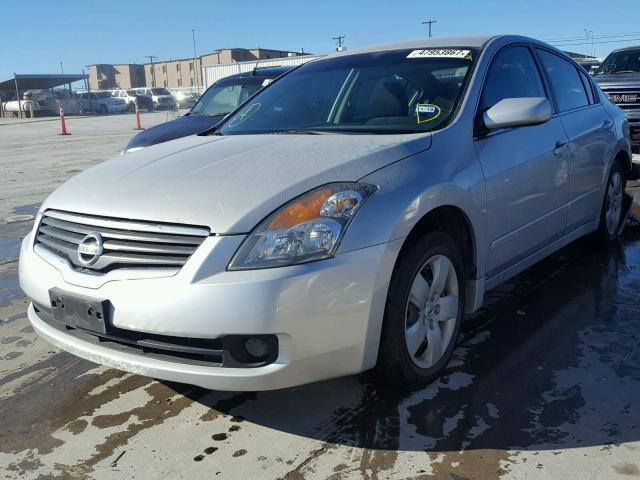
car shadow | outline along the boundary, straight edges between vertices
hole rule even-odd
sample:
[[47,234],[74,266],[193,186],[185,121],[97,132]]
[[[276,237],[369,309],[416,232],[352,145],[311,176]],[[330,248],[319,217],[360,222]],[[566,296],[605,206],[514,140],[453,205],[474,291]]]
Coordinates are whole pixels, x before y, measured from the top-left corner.
[[441,452],[488,449],[522,449],[549,450],[591,446],[602,446],[640,440],[640,412],[636,407],[640,402],[640,349],[639,344],[640,232],[628,230],[619,244],[603,250],[594,249],[584,241],[569,246],[491,292],[484,308],[466,321],[453,359],[443,377],[428,387],[412,392],[400,392],[377,384],[366,374],[322,382],[284,390],[256,393],[218,392],[172,384],[172,388],[217,413],[229,415],[236,421],[244,420],[282,432],[340,445],[372,449]]

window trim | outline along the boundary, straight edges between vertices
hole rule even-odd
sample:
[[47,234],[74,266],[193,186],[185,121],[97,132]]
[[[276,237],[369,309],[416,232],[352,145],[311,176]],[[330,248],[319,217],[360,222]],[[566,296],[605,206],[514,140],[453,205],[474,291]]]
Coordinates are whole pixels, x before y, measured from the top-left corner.
[[493,67],[499,55],[508,50],[513,48],[524,47],[528,50],[531,57],[537,70],[545,92],[545,97],[551,102],[553,110],[552,117],[559,113],[551,92],[551,86],[548,82],[541,65],[538,60],[535,50],[536,45],[526,42],[517,41],[504,44],[496,50],[491,57],[488,65],[484,72],[476,103],[473,119],[474,124],[473,129],[474,140],[485,138],[491,135],[513,130],[513,129],[522,127],[513,127],[490,131],[486,131],[481,121],[481,103],[487,82],[489,73]]
[[534,52],[540,63],[543,68],[543,73],[549,83],[550,89],[552,93],[553,101],[555,108],[557,114],[561,116],[571,112],[579,111],[579,110],[591,107],[597,103],[593,104],[589,102],[589,98],[586,91],[584,92],[587,99],[587,105],[578,106],[567,110],[561,111],[557,100],[557,96],[550,78],[541,58],[538,55],[538,50],[544,51],[559,58],[562,61],[566,62],[575,69],[581,84],[584,90],[584,85],[579,73],[578,68],[582,68],[572,59],[565,55],[559,54],[557,52],[543,46],[535,45]]

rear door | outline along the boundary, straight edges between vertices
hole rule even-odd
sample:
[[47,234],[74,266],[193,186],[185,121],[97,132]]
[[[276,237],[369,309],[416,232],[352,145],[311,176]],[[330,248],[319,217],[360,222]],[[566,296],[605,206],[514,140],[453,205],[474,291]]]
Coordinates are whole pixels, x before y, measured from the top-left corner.
[[[568,186],[568,140],[558,116],[554,115],[549,121],[540,125],[496,130],[477,136],[474,144],[485,174],[487,194],[487,217],[488,247],[486,276],[492,277],[541,249],[564,234],[567,218]],[[506,46],[496,54],[485,79],[477,117],[504,98],[550,97],[541,72],[529,47],[525,45]]]
[[610,146],[615,144],[615,134],[612,120],[606,112],[594,90],[591,80],[582,70],[566,59],[546,49],[537,49],[537,53],[548,77],[562,123],[570,142],[570,177],[568,221],[568,230],[571,231],[599,218],[603,193],[602,189],[608,163],[607,158],[611,156]]

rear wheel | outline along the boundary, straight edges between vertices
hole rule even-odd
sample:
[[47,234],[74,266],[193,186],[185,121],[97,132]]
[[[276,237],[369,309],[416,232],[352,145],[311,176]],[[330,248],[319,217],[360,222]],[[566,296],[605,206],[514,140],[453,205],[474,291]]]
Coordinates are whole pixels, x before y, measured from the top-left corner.
[[626,179],[624,171],[618,162],[614,162],[610,172],[606,187],[601,213],[599,227],[597,232],[597,236],[606,243],[610,242],[616,239],[620,231],[620,227],[624,219],[623,201],[626,184]]
[[421,386],[430,383],[440,375],[446,366],[456,345],[464,310],[464,270],[460,253],[455,243],[448,235],[438,232],[433,232],[425,235],[408,247],[394,270],[388,296],[376,371],[387,381],[405,387]]

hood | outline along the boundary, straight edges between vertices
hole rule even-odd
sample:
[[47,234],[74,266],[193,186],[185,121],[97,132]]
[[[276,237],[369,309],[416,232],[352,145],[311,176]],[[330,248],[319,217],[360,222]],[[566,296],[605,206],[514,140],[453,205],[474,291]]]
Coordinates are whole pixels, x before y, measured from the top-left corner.
[[190,136],[116,157],[91,168],[71,179],[51,194],[42,207],[103,216],[183,224],[208,226],[213,233],[224,234],[246,233],[253,229],[263,218],[286,202],[311,189],[330,182],[355,181],[380,168],[429,148],[431,143],[431,134],[393,135],[276,135]]
[[215,126],[225,116],[214,116],[208,117],[193,115],[187,115],[171,121],[160,124],[144,130],[132,138],[124,149],[146,147],[171,140],[199,133]]
[[640,73],[622,73],[620,74],[612,74],[596,75],[592,77],[599,85],[603,89],[610,87],[640,86]]

